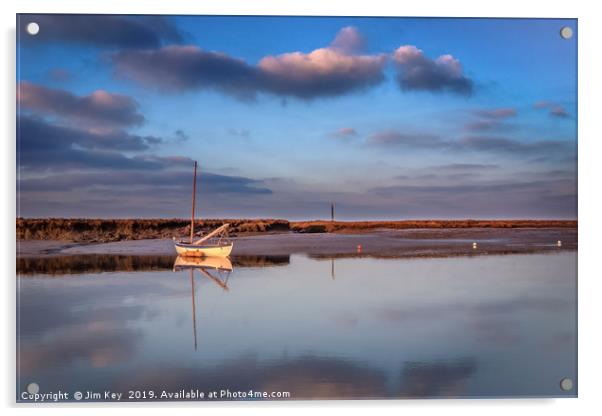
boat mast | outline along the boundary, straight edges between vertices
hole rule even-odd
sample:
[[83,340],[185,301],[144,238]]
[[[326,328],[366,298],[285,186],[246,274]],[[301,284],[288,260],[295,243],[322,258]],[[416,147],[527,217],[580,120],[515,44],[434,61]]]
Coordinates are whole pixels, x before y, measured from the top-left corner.
[[193,184],[192,205],[191,221],[190,236],[190,241],[191,245],[193,243],[194,231],[195,208],[196,192],[196,187],[197,167],[197,163],[195,160],[194,165],[194,175]]

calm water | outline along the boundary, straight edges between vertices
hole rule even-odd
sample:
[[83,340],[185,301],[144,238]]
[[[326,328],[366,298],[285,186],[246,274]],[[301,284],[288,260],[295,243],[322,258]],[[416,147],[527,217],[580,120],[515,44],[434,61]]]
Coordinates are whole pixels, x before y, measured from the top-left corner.
[[[177,392],[181,390],[289,392],[292,399],[325,398],[350,398],[538,396],[576,396],[576,252],[554,254],[493,256],[434,259],[313,259],[302,256],[234,260],[234,269],[231,273],[208,270],[211,277],[197,270],[172,272],[172,257],[72,257],[50,260],[19,260],[19,394],[33,381],[40,385],[40,392],[109,391],[123,392],[126,400],[129,390]],[[558,384],[564,376],[574,379],[574,390],[563,393]]]

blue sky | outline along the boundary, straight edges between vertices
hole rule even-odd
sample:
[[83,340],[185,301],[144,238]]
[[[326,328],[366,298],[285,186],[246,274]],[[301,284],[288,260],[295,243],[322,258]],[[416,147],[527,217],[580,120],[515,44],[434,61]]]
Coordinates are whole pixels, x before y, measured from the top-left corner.
[[[472,218],[576,218],[576,20],[277,17],[20,15],[18,32],[19,180],[21,217],[186,217],[189,205],[191,160],[199,160],[201,172],[199,213],[206,217],[272,217],[306,219],[329,217],[330,203],[335,202],[339,219]],[[40,23],[40,34],[28,36],[24,28],[31,20]],[[573,27],[574,37],[566,41],[558,35],[562,26]]]

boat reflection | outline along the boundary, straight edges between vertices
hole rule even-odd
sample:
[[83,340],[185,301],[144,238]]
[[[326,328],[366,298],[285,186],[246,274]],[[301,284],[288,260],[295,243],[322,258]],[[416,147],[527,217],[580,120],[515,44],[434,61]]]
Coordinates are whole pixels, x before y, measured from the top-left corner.
[[186,269],[200,269],[204,270],[211,269],[219,271],[224,271],[231,272],[233,269],[232,263],[228,257],[191,257],[177,256],[174,262],[173,271],[177,272]]
[[[197,348],[196,307],[196,295],[194,273],[195,270],[199,271],[201,275],[207,278],[215,283],[228,293],[229,289],[227,283],[228,279],[233,269],[231,261],[226,257],[189,257],[177,256],[174,262],[173,271],[178,272],[188,270],[190,275],[192,301],[193,335],[195,352]],[[225,272],[225,277],[221,276]],[[217,272],[217,276],[213,274]]]

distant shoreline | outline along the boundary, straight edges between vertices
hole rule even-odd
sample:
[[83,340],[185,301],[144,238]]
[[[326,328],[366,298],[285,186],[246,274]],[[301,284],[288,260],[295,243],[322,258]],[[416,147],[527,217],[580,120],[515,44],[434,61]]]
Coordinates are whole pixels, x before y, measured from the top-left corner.
[[[483,228],[496,229],[529,228],[544,229],[567,228],[577,229],[578,220],[410,220],[388,221],[330,221],[324,220],[302,221],[291,221],[279,219],[208,219],[195,222],[195,230],[205,232],[227,222],[231,224],[230,232],[234,236],[274,233],[334,233],[343,234],[352,233],[356,234],[367,233],[377,230],[440,229],[466,229]],[[83,242],[110,242],[132,240],[168,238],[189,235],[190,219],[84,219],[50,218],[39,219],[29,218],[16,218],[16,231],[18,240],[49,240]]]

